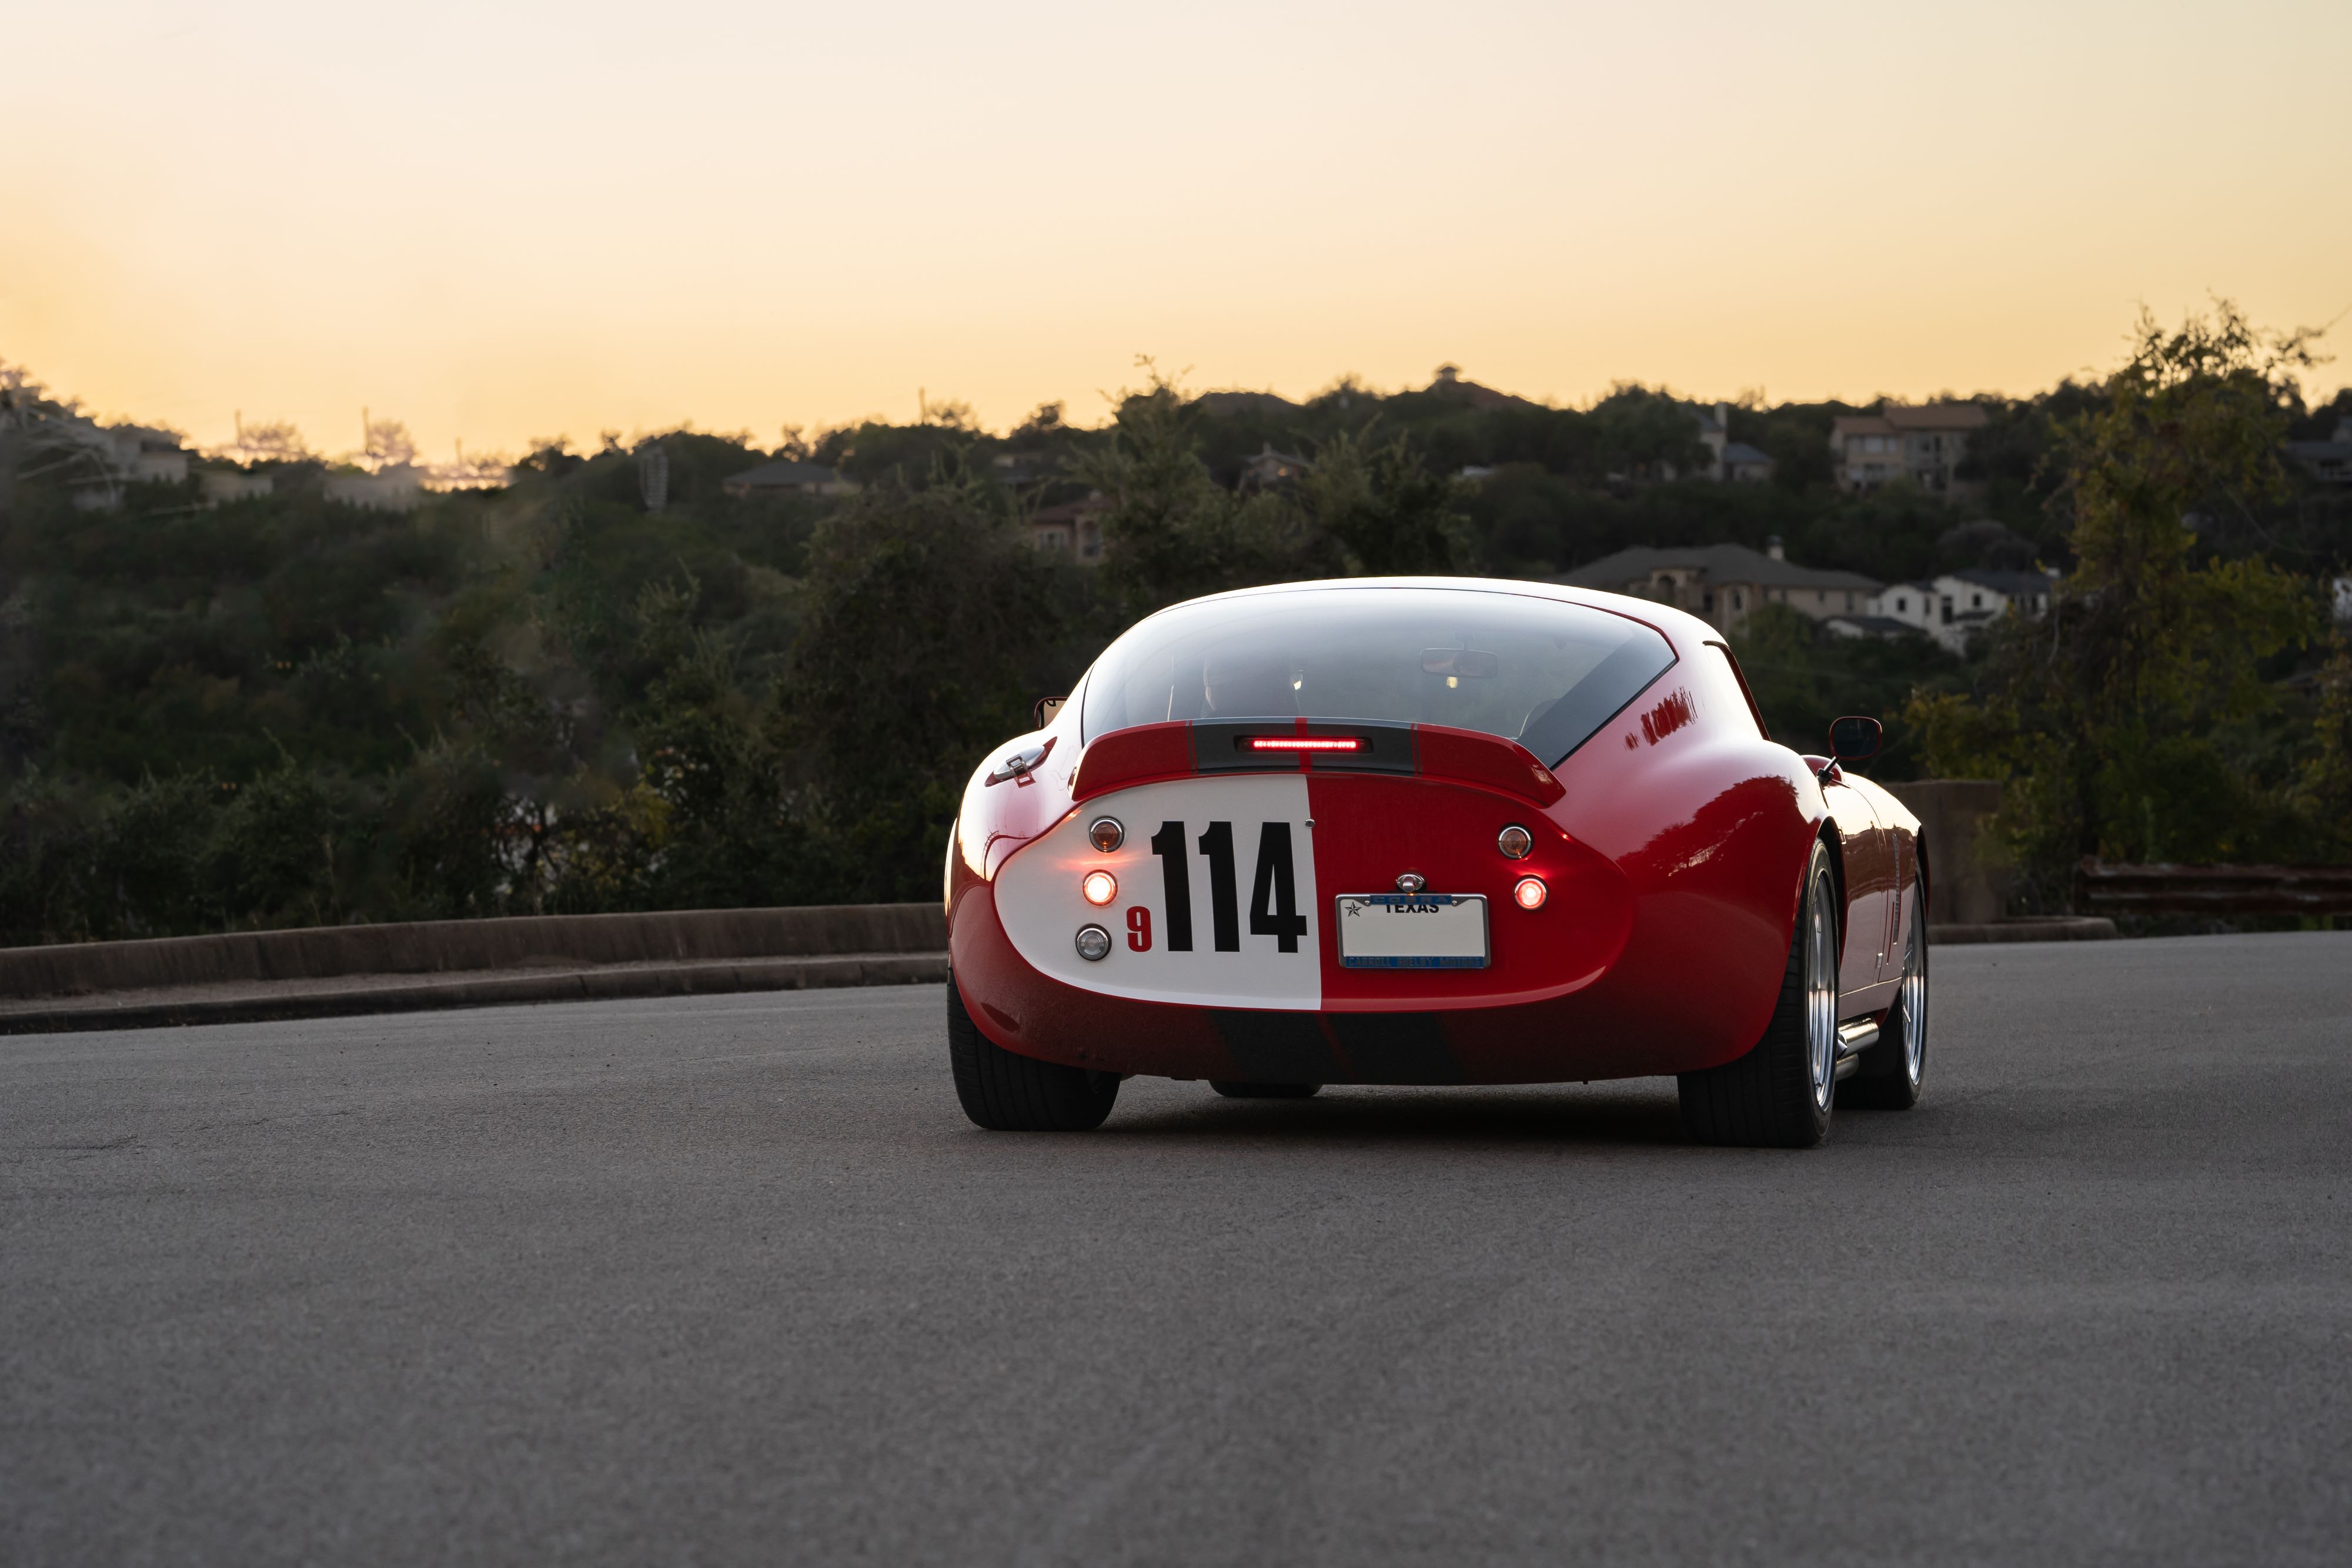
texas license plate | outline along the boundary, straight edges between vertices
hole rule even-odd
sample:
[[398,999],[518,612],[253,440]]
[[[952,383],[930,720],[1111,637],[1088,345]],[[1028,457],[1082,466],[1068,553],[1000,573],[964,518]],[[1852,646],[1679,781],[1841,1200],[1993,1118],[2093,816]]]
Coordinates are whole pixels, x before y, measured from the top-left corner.
[[1341,894],[1335,900],[1339,951],[1342,967],[1355,968],[1482,968],[1489,964],[1486,896],[1424,894]]

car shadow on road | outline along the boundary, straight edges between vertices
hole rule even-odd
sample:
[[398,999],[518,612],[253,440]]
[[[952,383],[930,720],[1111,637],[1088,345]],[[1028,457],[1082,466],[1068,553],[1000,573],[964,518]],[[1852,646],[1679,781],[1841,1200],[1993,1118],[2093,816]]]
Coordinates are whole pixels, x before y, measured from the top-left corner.
[[1662,1094],[1656,1088],[1557,1086],[1495,1088],[1331,1089],[1311,1100],[1281,1102],[1224,1100],[1200,1084],[1201,1102],[1170,1105],[1162,1097],[1148,1106],[1119,1107],[1097,1136],[1222,1144],[1239,1142],[1335,1147],[1423,1145],[1433,1147],[1632,1147],[1687,1146],[1670,1084]]

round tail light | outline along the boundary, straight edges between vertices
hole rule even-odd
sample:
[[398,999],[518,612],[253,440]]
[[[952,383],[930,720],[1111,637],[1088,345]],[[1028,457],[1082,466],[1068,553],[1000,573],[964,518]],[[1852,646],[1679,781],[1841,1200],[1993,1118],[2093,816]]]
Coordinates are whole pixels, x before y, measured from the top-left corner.
[[1519,879],[1514,889],[1514,900],[1521,908],[1531,911],[1541,907],[1548,897],[1547,885],[1538,878],[1530,876]]
[[1108,904],[1117,895],[1117,883],[1114,876],[1107,871],[1097,870],[1087,873],[1082,883],[1082,894],[1087,903],[1098,906]]

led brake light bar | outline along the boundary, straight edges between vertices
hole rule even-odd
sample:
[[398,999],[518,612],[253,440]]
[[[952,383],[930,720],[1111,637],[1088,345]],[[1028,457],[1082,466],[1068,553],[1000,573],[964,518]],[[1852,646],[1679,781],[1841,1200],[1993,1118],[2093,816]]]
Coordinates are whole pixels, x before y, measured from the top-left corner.
[[1358,737],[1253,737],[1248,739],[1248,749],[1259,752],[1329,752],[1349,753],[1365,750],[1365,743]]

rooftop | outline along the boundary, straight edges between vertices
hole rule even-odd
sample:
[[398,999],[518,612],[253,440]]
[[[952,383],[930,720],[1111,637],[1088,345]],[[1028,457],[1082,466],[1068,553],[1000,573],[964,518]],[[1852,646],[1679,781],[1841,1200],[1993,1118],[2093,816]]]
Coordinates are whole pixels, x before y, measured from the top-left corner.
[[1972,431],[1984,427],[1989,418],[1983,406],[1970,402],[1945,402],[1919,405],[1905,405],[1885,402],[1876,413],[1837,416],[1833,420],[1833,435]]
[[2054,580],[2042,572],[1968,569],[1948,574],[1956,579],[2012,597],[2042,594],[2051,591]]
[[1696,570],[1708,581],[1750,583],[1760,586],[1852,590],[1874,593],[1880,585],[1874,580],[1853,572],[1803,567],[1733,543],[1680,548],[1632,547],[1548,580],[1563,585],[1608,590],[1650,580],[1660,570]]

